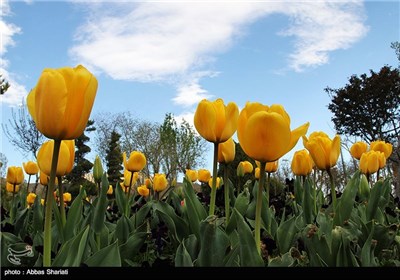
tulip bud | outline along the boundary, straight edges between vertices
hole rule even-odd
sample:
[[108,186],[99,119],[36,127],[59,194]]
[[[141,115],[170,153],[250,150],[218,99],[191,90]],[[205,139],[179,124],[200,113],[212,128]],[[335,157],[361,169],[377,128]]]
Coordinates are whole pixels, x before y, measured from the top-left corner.
[[146,185],[142,185],[138,187],[137,190],[140,195],[144,197],[147,197],[149,195],[150,191],[147,187]]
[[364,174],[361,174],[361,178],[360,183],[358,187],[358,195],[361,201],[365,201],[369,199],[370,193],[370,187],[367,178]]
[[102,176],[104,172],[101,161],[99,157],[100,156],[96,156],[93,167],[93,176],[96,183],[100,183],[102,178]]
[[36,198],[36,194],[34,193],[29,193],[27,196],[26,200],[28,204],[28,205],[32,205],[34,202]]

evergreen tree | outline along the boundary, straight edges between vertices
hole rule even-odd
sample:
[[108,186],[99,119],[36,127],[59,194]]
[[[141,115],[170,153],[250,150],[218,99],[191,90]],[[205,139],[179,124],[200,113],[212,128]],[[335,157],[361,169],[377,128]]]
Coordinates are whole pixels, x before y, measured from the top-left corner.
[[85,158],[85,155],[91,151],[91,149],[86,143],[91,140],[86,134],[87,132],[91,132],[95,130],[95,127],[93,126],[94,122],[93,120],[89,120],[84,131],[81,136],[75,139],[75,145],[76,149],[75,154],[75,162],[74,167],[70,173],[65,178],[73,185],[78,185],[78,186],[82,185],[86,187],[87,191],[91,192],[93,187],[90,181],[84,178],[84,175],[90,173],[91,169],[92,169],[93,165],[90,161]]
[[123,168],[122,165],[123,159],[120,147],[119,140],[121,136],[122,135],[118,134],[114,129],[111,134],[111,138],[109,143],[108,146],[106,158],[108,179],[111,185],[115,186],[120,180],[120,179],[123,175],[121,172]]

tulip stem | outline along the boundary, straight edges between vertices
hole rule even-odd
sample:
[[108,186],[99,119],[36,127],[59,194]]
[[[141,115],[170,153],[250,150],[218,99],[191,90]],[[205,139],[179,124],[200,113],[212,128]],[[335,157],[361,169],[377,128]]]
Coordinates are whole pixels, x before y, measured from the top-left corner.
[[[257,251],[261,256],[261,242],[260,238],[261,224],[261,220],[262,200],[263,193],[265,178],[265,171],[266,162],[261,162],[260,165],[260,177],[258,185],[257,199],[256,204],[255,225],[255,240]],[[268,203],[268,198],[267,201]]]
[[336,191],[334,179],[332,174],[329,168],[328,167],[327,172],[328,173],[330,180],[330,184],[331,192],[333,207],[333,211],[335,214],[337,202],[336,201]]
[[133,178],[134,174],[134,172],[132,171],[130,171],[131,174],[129,186],[127,196],[127,200],[126,204],[125,213],[126,217],[129,217],[130,203],[129,203],[131,188]]
[[51,267],[51,237],[52,231],[51,233],[52,215],[52,203],[53,199],[52,198],[56,175],[57,166],[60,148],[61,144],[61,140],[54,140],[54,146],[52,158],[51,170],[50,174],[50,178],[47,189],[46,200],[45,214],[44,235],[44,241],[43,264],[44,267]]
[[218,149],[219,143],[214,143],[214,149],[213,166],[212,185],[211,195],[210,202],[209,215],[214,215],[215,210],[216,192],[217,173],[217,167],[218,153]]
[[225,163],[224,170],[224,191],[225,207],[226,225],[228,224],[230,215],[230,201],[229,186],[230,188],[228,181],[228,164]]
[[16,209],[15,208],[15,194],[16,184],[13,184],[12,201],[11,205],[10,218],[10,223],[13,224],[14,224],[14,218]]
[[60,205],[59,206],[61,219],[63,228],[65,227],[66,223],[66,215],[64,203],[64,199],[63,194],[64,196],[64,191],[62,183],[61,176],[58,176],[59,194]]

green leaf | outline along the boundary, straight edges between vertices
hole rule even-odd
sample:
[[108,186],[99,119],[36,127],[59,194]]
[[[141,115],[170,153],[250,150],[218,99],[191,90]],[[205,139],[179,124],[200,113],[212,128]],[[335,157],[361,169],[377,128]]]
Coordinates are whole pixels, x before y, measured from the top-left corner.
[[372,239],[374,231],[374,225],[372,222],[372,228],[368,237],[368,238],[364,244],[361,251],[361,266],[365,267],[376,266],[377,266],[374,255],[374,248],[375,247],[371,248]]
[[197,258],[199,251],[199,243],[195,235],[193,234],[192,234],[185,238],[183,242],[185,246],[185,247],[189,254],[192,260],[194,260]]
[[74,199],[68,212],[66,224],[64,230],[64,236],[65,240],[68,240],[72,238],[75,234],[78,229],[78,225],[79,225],[82,219],[82,211],[83,205],[82,201],[83,199],[83,195],[85,191],[84,188],[81,188],[80,192],[76,198]]
[[342,196],[338,200],[337,206],[335,210],[334,223],[336,225],[343,225],[344,221],[349,220],[354,205],[355,199],[359,189],[360,179],[360,172],[356,171],[353,176],[347,184],[344,190]]
[[43,220],[44,222],[43,215],[43,207],[41,204],[40,200],[40,196],[38,195],[36,198],[34,203],[32,207],[33,213],[33,222],[32,224],[34,231],[41,232],[43,231]]
[[296,203],[303,206],[302,204],[303,200],[303,189],[301,181],[301,177],[300,176],[296,176],[294,183],[294,194]]
[[181,243],[176,251],[175,258],[175,266],[178,267],[193,267],[193,262],[190,255],[186,249],[184,243]]
[[104,226],[105,214],[107,207],[108,202],[107,199],[107,193],[109,186],[109,182],[107,178],[107,174],[105,171],[102,176],[101,183],[101,192],[99,195],[98,200],[95,207],[94,212],[92,225],[93,229],[96,234],[100,234]]
[[314,200],[312,196],[312,186],[313,186],[311,181],[310,178],[306,178],[303,185],[303,199],[302,197],[303,203],[302,201],[304,219],[307,224],[308,224],[312,223],[314,216],[313,217],[313,212]]
[[217,267],[223,265],[223,258],[224,260],[226,250],[229,245],[229,239],[227,235],[217,225],[217,217],[213,215],[206,218],[200,225],[200,234],[201,238],[200,245],[200,250],[196,266],[207,267],[215,266]]
[[248,190],[249,189],[246,189],[240,193],[236,199],[235,204],[235,206],[234,206],[239,213],[243,216],[245,215],[250,202],[250,194]]
[[200,230],[199,226],[201,221],[202,221],[207,217],[207,213],[194,191],[191,183],[185,177],[183,182],[184,186],[183,189],[185,198],[185,202],[187,209],[186,214],[187,212],[190,231],[195,234],[198,240],[200,240]]
[[292,257],[290,252],[287,252],[281,256],[276,257],[269,260],[268,267],[291,267],[295,263],[295,259]]
[[134,229],[136,229],[141,225],[142,225],[146,218],[152,207],[153,203],[152,201],[148,201],[150,202],[146,202],[146,204],[141,207],[136,213],[135,212],[131,218],[130,216],[130,220],[132,224]]
[[122,215],[117,222],[117,223],[115,231],[115,236],[117,240],[118,238],[118,244],[120,245],[126,242],[130,234],[133,229],[132,225],[129,219],[124,215]]
[[241,266],[247,266],[245,267],[256,266],[264,266],[264,261],[258,253],[254,237],[249,227],[245,222],[244,219],[236,209],[233,208],[232,219],[236,219],[237,225],[237,229],[239,238],[239,242],[240,246],[239,248],[240,262]]
[[189,228],[185,220],[184,220],[180,217],[176,215],[174,208],[168,204],[162,201],[160,201],[156,203],[155,202],[154,206],[156,210],[162,213],[160,217],[167,225],[169,229],[169,230],[173,231],[173,233],[177,238],[177,240],[181,241],[189,235]]
[[74,266],[76,267],[80,265],[82,261],[82,257],[86,248],[88,235],[89,231],[89,226],[85,228],[73,238],[64,243],[61,248],[59,252],[55,258],[52,265],[56,267],[68,266],[72,267]]
[[240,266],[239,249],[240,244],[237,244],[228,254],[224,259],[223,264],[224,267],[238,267]]
[[144,232],[135,232],[130,236],[126,242],[119,247],[122,263],[126,263],[128,264],[127,260],[132,260],[139,252],[139,251],[142,247],[146,239],[148,234]]
[[367,221],[369,221],[375,218],[376,212],[379,205],[379,202],[381,198],[382,193],[383,183],[382,181],[377,181],[371,189],[370,196],[370,198],[367,205],[366,214]]
[[293,240],[296,234],[297,234],[297,230],[295,226],[295,216],[294,216],[284,222],[278,227],[277,232],[277,243],[279,250],[280,253],[283,254],[287,252],[288,252],[292,245]]
[[115,200],[117,204],[119,212],[124,215],[127,202],[127,197],[125,193],[123,191],[120,185],[117,182],[115,189]]
[[[53,196],[51,196],[52,202],[52,206],[53,210],[54,220],[57,231],[57,235],[61,242],[64,242],[65,238],[64,237],[64,233],[63,226],[59,209],[55,201]],[[52,241],[53,245],[55,245],[55,242]],[[52,239],[54,240],[53,237]]]
[[121,267],[120,253],[119,253],[117,241],[95,253],[84,262],[90,267]]

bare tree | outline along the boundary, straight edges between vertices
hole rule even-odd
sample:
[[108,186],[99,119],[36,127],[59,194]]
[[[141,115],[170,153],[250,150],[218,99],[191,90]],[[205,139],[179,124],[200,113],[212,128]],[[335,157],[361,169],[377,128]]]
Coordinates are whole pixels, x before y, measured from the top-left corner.
[[6,176],[7,165],[8,161],[6,156],[1,151],[0,153],[0,177],[2,178]]
[[46,138],[38,131],[34,122],[27,110],[25,104],[21,104],[23,105],[18,108],[16,113],[12,108],[12,119],[9,119],[9,126],[6,124],[2,124],[2,128],[4,133],[12,145],[18,149],[24,156],[31,155],[36,159],[36,154],[38,150]]

